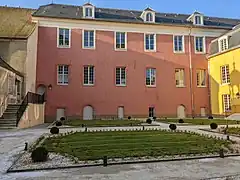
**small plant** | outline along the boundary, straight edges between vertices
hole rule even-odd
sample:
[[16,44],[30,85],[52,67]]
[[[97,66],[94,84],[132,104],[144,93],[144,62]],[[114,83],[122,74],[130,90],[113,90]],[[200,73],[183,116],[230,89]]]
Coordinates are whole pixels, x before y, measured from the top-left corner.
[[180,123],[184,123],[184,120],[183,119],[179,119],[178,123],[179,122]]
[[152,122],[152,121],[149,117],[146,121],[146,123],[151,124]]
[[131,118],[131,116],[128,116],[128,120],[132,119]]
[[62,122],[61,121],[57,121],[56,124],[56,126],[62,126]]
[[218,125],[215,123],[211,123],[210,125],[211,129],[217,129]]
[[46,148],[42,147],[39,147],[34,150],[33,151],[31,155],[32,161],[35,162],[43,162],[47,161],[48,157],[48,150],[47,152]]
[[171,130],[176,130],[177,126],[174,124],[170,124],[169,127]]
[[213,116],[209,116],[208,119],[213,119]]
[[57,127],[53,127],[50,129],[50,133],[53,134],[58,134],[59,132],[59,128]]
[[64,121],[65,119],[65,117],[61,117],[60,120],[60,121]]

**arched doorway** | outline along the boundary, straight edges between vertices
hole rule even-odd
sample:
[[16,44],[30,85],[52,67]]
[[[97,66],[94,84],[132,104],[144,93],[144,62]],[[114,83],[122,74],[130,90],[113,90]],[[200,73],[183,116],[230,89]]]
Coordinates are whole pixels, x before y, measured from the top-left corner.
[[86,106],[83,108],[83,120],[92,120],[93,118],[93,110],[92,106],[88,106],[90,105]]
[[119,119],[123,119],[124,117],[124,108],[125,107],[122,106],[118,107],[118,117]]
[[37,89],[37,94],[43,95],[46,91],[46,86],[44,85],[39,85]]
[[186,117],[185,112],[185,106],[183,105],[179,105],[177,108],[177,117],[181,119],[182,119]]

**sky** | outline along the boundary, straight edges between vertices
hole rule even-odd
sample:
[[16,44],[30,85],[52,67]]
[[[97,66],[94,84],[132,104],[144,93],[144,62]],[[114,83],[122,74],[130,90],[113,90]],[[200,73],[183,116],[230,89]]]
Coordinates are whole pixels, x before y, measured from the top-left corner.
[[[149,6],[153,9],[158,12],[173,13],[186,14],[190,14],[196,10],[202,13],[207,16],[234,18],[240,19],[240,13],[239,9],[240,5],[240,0],[91,0],[89,1],[97,7],[116,8],[121,9],[142,10]],[[3,6],[7,5],[8,6],[12,6],[32,8],[37,8],[41,5],[49,4],[53,2],[59,4],[82,5],[90,0],[0,0],[0,5]]]

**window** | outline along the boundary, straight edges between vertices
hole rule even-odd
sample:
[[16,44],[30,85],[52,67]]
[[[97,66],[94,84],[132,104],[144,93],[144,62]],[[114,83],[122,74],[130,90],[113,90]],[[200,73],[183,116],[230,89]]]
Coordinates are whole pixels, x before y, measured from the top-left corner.
[[93,17],[93,8],[87,7],[85,9],[85,17]]
[[205,51],[205,38],[203,37],[195,37],[195,52],[198,53],[204,53]]
[[149,12],[149,13],[146,14],[146,21],[149,22],[153,22],[153,14]]
[[13,75],[8,74],[8,94],[15,95],[15,79]]
[[154,117],[155,115],[155,108],[153,107],[149,107],[149,117]]
[[83,42],[83,46],[84,48],[88,48],[93,49],[95,46],[95,32],[92,30],[84,30]]
[[156,44],[155,46],[156,41],[156,37],[155,34],[145,34],[145,50],[150,51],[155,51],[156,49]]
[[229,67],[229,66],[230,65],[224,65],[226,66],[221,66],[221,80],[222,84],[225,84],[230,83]]
[[174,52],[184,52],[184,36],[174,36]]
[[205,87],[206,85],[206,70],[198,69],[197,72],[197,87]]
[[202,21],[202,17],[200,16],[195,16],[195,24],[198,25],[202,25],[203,24]]
[[220,52],[224,51],[228,49],[228,43],[227,38],[222,38],[224,39],[220,39],[219,42],[219,48]]
[[117,49],[121,49],[119,50],[124,49],[122,50],[126,49],[126,33],[124,32],[116,32],[115,37],[115,42],[116,43],[115,46],[116,44],[115,48]]
[[154,68],[147,68],[146,71],[146,85],[149,86],[156,86],[156,69]]
[[68,83],[68,77],[69,71],[68,67],[69,69],[68,65],[58,65],[58,79],[57,81],[58,85],[67,85]]
[[184,73],[184,69],[175,69],[175,73],[176,87],[184,87],[185,86],[185,82],[184,81],[185,78],[184,75],[185,77]]
[[65,28],[59,28],[58,31],[58,47],[70,47],[70,30]]
[[116,70],[116,85],[119,86],[125,86],[126,84],[126,67],[117,67]]
[[231,110],[231,102],[230,95],[229,94],[225,94],[221,97],[223,97],[223,108],[224,112],[227,112]]
[[84,83],[82,84],[87,85],[94,85],[94,66],[84,66]]

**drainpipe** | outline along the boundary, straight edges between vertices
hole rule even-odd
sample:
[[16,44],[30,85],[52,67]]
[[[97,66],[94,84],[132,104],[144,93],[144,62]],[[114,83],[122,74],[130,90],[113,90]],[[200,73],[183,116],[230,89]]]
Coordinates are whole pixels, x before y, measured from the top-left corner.
[[189,47],[189,64],[190,68],[189,66],[190,80],[190,89],[191,99],[191,103],[192,117],[194,117],[195,113],[194,99],[193,84],[193,72],[192,67],[193,69],[192,64],[192,55],[191,44],[191,40],[192,26],[191,26],[189,30],[189,36],[188,34],[189,42],[188,40],[189,44],[188,43]]
[[207,115],[212,116],[212,111],[211,96],[211,86],[210,71],[210,62],[207,56],[208,62],[208,75],[207,73],[208,77],[208,92],[209,106],[209,114]]

